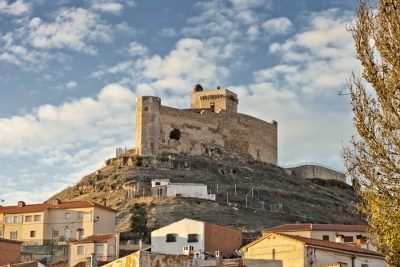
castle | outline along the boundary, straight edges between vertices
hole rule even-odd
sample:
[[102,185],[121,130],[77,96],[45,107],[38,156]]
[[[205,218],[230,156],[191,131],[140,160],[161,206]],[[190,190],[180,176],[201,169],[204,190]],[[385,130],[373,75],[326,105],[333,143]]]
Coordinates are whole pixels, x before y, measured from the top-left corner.
[[238,98],[236,94],[227,89],[220,89],[203,91],[202,85],[197,84],[190,96],[190,109],[178,109],[161,105],[161,98],[153,96],[141,96],[136,98],[136,154],[143,156],[157,155],[180,154],[195,156],[208,156],[212,154],[220,157],[247,160],[254,160],[277,165],[277,121],[269,123],[253,117],[237,112]]

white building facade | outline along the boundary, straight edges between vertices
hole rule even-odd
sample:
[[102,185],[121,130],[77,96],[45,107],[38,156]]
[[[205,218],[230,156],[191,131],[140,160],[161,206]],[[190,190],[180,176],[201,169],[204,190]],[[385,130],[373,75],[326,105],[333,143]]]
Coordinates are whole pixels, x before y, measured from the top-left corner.
[[207,190],[207,186],[205,184],[187,183],[170,183],[168,179],[159,179],[157,180],[152,180],[152,196],[155,197],[157,196],[162,197],[174,197],[172,196],[189,197],[200,198],[204,199],[215,200],[216,198],[216,194],[208,194]]

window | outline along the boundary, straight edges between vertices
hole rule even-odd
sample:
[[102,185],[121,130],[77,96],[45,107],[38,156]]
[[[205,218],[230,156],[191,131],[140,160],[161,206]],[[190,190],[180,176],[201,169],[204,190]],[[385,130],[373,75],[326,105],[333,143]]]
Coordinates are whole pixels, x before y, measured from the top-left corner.
[[34,221],[41,221],[41,215],[35,215],[34,217]]
[[188,234],[188,238],[187,242],[198,242],[198,234]]
[[104,245],[97,245],[96,248],[96,254],[103,254],[104,247],[102,246]]
[[166,237],[166,242],[176,242],[176,234],[167,234]]
[[329,235],[323,235],[323,240],[329,241]]
[[155,182],[155,185],[161,185],[161,182]]
[[344,241],[345,243],[349,242],[353,242],[353,236],[344,236]]
[[17,239],[17,231],[13,231],[15,232],[10,232],[10,239]]
[[84,217],[84,213],[81,211],[79,212],[78,213],[78,218],[83,218]]
[[84,246],[78,246],[77,249],[77,254],[80,255],[84,255],[85,253]]
[[32,222],[32,217],[30,214],[29,216],[25,216],[25,222]]
[[22,215],[18,215],[20,216],[14,216],[14,223],[21,223],[22,221]]
[[109,253],[110,255],[114,255],[115,253],[115,247],[113,246],[109,246]]
[[53,235],[53,237],[59,237],[59,231],[58,230],[54,230]]
[[5,223],[12,223],[13,221],[13,217],[5,217]]
[[68,212],[66,213],[65,214],[65,219],[70,219],[70,213]]
[[30,231],[30,237],[35,237],[35,231]]
[[148,107],[144,107],[144,111],[148,111]]

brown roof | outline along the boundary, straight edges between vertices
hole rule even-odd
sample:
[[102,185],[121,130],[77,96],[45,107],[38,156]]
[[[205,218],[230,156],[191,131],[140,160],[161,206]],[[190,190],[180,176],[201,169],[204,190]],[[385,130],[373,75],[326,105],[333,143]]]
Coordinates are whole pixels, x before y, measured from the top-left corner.
[[267,229],[262,232],[279,232],[302,231],[330,231],[351,232],[367,232],[369,227],[368,225],[350,225],[330,224],[286,224]]
[[100,242],[105,242],[110,239],[112,238],[117,234],[115,233],[111,233],[107,234],[103,234],[93,235],[80,240],[77,240],[70,243],[85,243]]
[[18,244],[22,244],[23,242],[22,241],[12,240],[8,239],[0,238],[0,242],[5,242]]
[[84,201],[81,201],[67,202],[54,205],[55,204],[49,203],[39,204],[25,205],[21,207],[15,206],[6,206],[0,207],[0,213],[4,212],[8,214],[30,213],[35,212],[41,212],[46,209],[64,209],[81,208],[96,207],[104,209],[111,211],[118,212],[115,210],[110,208],[87,200]]
[[345,252],[375,256],[384,258],[385,256],[384,254],[378,253],[374,251],[366,249],[356,246],[352,246],[344,243],[340,243],[323,240],[303,237],[271,232],[271,233],[265,235],[242,248],[247,248],[269,237],[271,234],[274,235],[280,236],[301,242],[305,245],[309,246],[313,246],[342,251]]

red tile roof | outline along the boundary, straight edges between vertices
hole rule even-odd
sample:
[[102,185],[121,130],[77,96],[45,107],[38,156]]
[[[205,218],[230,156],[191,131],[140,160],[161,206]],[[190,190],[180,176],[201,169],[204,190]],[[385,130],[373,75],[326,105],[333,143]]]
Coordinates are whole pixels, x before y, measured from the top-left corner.
[[371,250],[366,249],[356,246],[349,245],[344,243],[340,243],[329,241],[303,237],[284,234],[276,233],[275,234],[285,237],[303,242],[306,245],[321,247],[338,250],[354,253],[364,254],[376,256],[385,257],[385,255]]
[[355,246],[353,246],[343,243],[338,243],[324,240],[309,238],[278,233],[271,232],[263,236],[243,247],[242,249],[250,247],[263,240],[273,235],[279,236],[297,241],[301,242],[305,245],[318,247],[323,248],[336,250],[345,252],[368,255],[385,258],[385,255],[374,251]]
[[115,210],[110,208],[87,200],[84,201],[80,201],[68,202],[57,204],[48,203],[40,204],[25,205],[21,207],[17,206],[4,206],[0,207],[0,213],[14,214],[27,213],[37,212],[41,212],[46,209],[63,209],[82,208],[95,207],[105,209],[111,211],[118,212]]
[[77,240],[70,243],[84,243],[101,242],[99,243],[105,242],[110,239],[114,237],[117,234],[115,233],[108,233],[110,234],[105,234],[93,235],[80,240]]
[[330,224],[286,224],[267,229],[262,232],[279,232],[302,231],[330,231],[351,232],[367,232],[368,230],[368,225],[350,225]]

